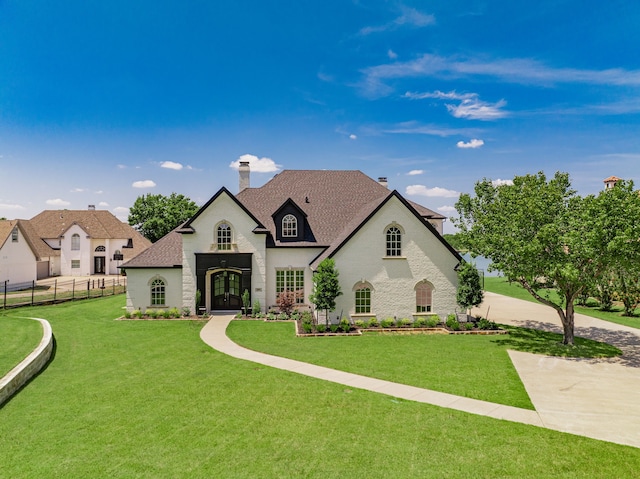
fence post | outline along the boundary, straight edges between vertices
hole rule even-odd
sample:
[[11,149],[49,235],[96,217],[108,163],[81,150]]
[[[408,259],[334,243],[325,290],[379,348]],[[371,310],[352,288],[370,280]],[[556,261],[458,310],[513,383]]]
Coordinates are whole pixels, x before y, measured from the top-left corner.
[[72,300],[76,299],[75,298],[75,278],[73,279],[72,288]]
[[90,289],[91,283],[90,279],[87,283],[87,299],[90,298]]
[[53,300],[54,304],[56,302],[57,294],[57,279],[55,279],[54,282],[54,296]]
[[32,284],[31,299],[31,304],[33,307],[34,303],[34,298],[35,284],[36,284],[35,280],[32,280]]
[[8,280],[5,280],[4,283],[3,303],[3,309],[6,309],[7,293],[7,286]]

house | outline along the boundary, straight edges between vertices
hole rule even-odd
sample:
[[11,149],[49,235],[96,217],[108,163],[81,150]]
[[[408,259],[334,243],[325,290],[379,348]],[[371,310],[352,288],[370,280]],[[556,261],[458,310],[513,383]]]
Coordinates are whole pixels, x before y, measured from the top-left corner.
[[347,315],[353,317],[413,317],[423,314],[445,315],[456,310],[457,267],[462,257],[441,237],[443,216],[406,199],[396,191],[389,190],[384,177],[377,182],[359,171],[312,171],[284,170],[260,188],[249,187],[249,163],[242,162],[239,169],[241,190],[235,195],[223,187],[186,222],[136,257],[122,265],[128,275],[127,306],[128,310],[171,307],[214,310],[239,310],[242,306],[241,296],[245,290],[250,293],[251,303],[259,300],[263,311],[275,305],[278,294],[284,291],[294,291],[298,308],[312,308],[309,299],[313,284],[313,272],[324,258],[334,258],[343,295],[338,297],[332,320]]
[[96,209],[90,206],[88,210],[45,210],[29,220],[0,221],[0,281],[9,281],[13,284],[27,282],[52,276],[66,275],[71,276],[85,276],[93,274],[120,274],[119,266],[148,248],[152,244],[132,227],[120,221],[108,211]]

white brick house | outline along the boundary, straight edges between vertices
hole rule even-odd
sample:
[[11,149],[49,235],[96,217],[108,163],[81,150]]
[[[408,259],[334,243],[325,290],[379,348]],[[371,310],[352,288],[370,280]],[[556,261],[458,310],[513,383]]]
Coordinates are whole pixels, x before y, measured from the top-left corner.
[[261,303],[263,311],[276,304],[277,295],[283,290],[296,291],[299,308],[312,308],[308,298],[312,291],[314,271],[322,260],[329,257],[335,260],[343,295],[338,297],[334,320],[341,315],[410,318],[421,314],[434,313],[443,316],[456,310],[457,266],[462,258],[441,236],[443,216],[407,200],[396,191],[389,191],[385,180],[375,181],[358,171],[306,171],[284,170],[260,188],[250,188],[248,184],[248,164],[240,164],[240,191],[236,196],[225,188],[220,189],[192,218],[123,266],[128,276],[127,309],[183,307],[193,311],[199,298],[198,308],[209,310],[240,310],[242,291],[249,290],[252,305],[255,299]]

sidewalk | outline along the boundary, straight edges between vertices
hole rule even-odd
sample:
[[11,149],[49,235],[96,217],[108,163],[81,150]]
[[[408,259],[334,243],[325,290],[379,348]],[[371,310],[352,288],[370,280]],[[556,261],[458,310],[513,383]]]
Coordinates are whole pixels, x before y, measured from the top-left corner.
[[[614,325],[611,330],[614,336],[621,332],[629,350],[629,358],[616,362],[593,360],[568,360],[510,351],[510,356],[537,411],[501,405],[357,375],[244,349],[226,337],[226,329],[233,316],[214,316],[201,331],[201,339],[215,349],[234,357],[317,378],[396,397],[505,420],[543,427],[640,448],[640,371],[630,364],[635,362],[632,352],[637,349],[639,336],[632,328]],[[523,322],[530,327],[537,323],[541,328],[556,327],[549,312],[538,309],[538,305],[487,293],[483,307],[485,315],[487,306],[491,305],[490,319],[500,322],[509,322],[500,318],[516,318],[509,321]],[[582,318],[576,318],[584,328],[597,328],[597,334],[607,334],[609,323],[602,322],[592,323]]]

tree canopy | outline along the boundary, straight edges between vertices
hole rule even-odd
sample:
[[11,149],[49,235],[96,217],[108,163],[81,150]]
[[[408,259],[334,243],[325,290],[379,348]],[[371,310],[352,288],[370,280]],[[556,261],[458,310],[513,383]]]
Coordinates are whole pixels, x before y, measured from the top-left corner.
[[484,294],[482,289],[480,275],[476,267],[472,263],[464,261],[458,269],[458,286],[456,299],[458,304],[466,310],[468,311],[471,307],[480,305],[483,300]]
[[171,193],[170,197],[159,194],[149,194],[138,197],[130,209],[128,219],[128,223],[139,231],[144,236],[153,243],[171,231],[194,215],[198,209],[197,205],[187,197],[181,194]]
[[313,276],[313,291],[310,297],[310,301],[315,305],[318,310],[324,310],[327,315],[326,319],[328,320],[328,312],[336,309],[336,298],[342,294],[338,279],[339,273],[335,268],[335,261],[331,258],[325,258],[318,266],[317,270]]
[[[494,186],[490,180],[485,179],[476,183],[474,197],[468,194],[461,195],[456,205],[459,216],[453,223],[459,228],[461,241],[473,254],[485,256],[492,261],[492,269],[499,270],[511,281],[518,282],[540,302],[557,310],[563,326],[564,344],[574,344],[574,301],[594,278],[600,277],[613,267],[622,267],[640,262],[640,249],[638,241],[640,237],[640,197],[633,189],[633,182],[620,181],[614,188],[603,191],[598,195],[579,197],[571,187],[568,173],[557,173],[548,181],[543,171],[537,174],[514,177],[513,184]],[[548,291],[552,288],[556,289],[562,301],[554,302]]]

